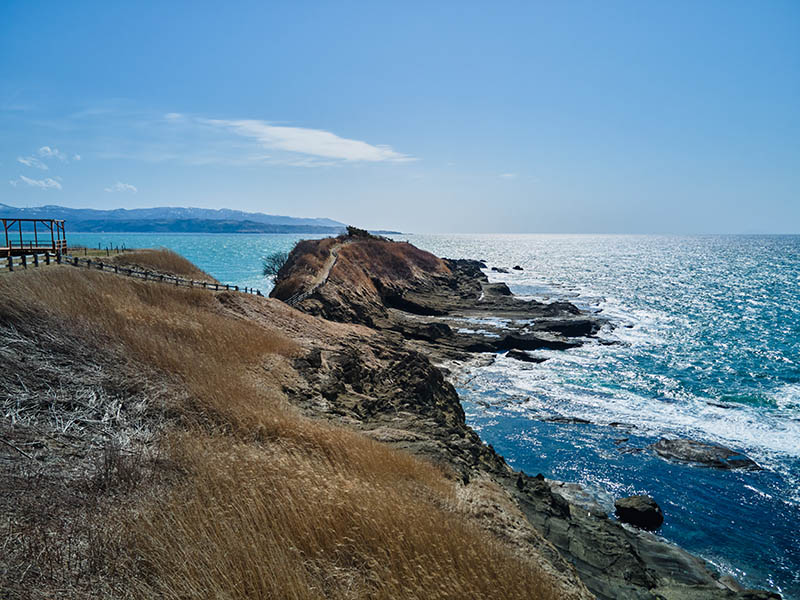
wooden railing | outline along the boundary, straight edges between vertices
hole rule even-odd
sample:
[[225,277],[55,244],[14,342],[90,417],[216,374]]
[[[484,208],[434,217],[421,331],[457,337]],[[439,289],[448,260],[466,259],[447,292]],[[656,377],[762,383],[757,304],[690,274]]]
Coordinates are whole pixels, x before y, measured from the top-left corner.
[[43,253],[17,256],[9,256],[0,260],[0,271],[12,272],[21,269],[25,269],[54,264],[61,264],[98,270],[131,277],[183,287],[195,288],[216,291],[233,291],[263,296],[262,292],[258,289],[214,282],[196,280],[184,278],[169,274],[146,270],[130,268],[114,264],[105,263],[96,259],[62,254],[52,254],[48,252]]
[[63,220],[51,219],[24,219],[18,218],[14,219],[0,218],[0,223],[3,229],[0,239],[0,257],[40,254],[46,252],[54,254],[63,253],[67,250],[67,245]]

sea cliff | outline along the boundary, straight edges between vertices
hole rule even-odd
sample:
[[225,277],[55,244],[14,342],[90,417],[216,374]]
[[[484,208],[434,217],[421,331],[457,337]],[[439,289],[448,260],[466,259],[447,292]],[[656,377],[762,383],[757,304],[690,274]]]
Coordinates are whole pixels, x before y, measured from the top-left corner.
[[[497,483],[536,534],[528,536],[529,551],[542,553],[558,571],[567,560],[593,595],[604,598],[768,598],[772,593],[743,589],[729,577],[719,577],[707,564],[654,534],[611,518],[576,485],[514,471],[466,425],[457,394],[446,379],[447,367],[457,362],[506,351],[520,360],[537,360],[525,351],[542,348],[567,349],[585,343],[601,343],[595,336],[605,321],[566,302],[542,303],[517,299],[504,284],[491,284],[485,272],[487,265],[477,260],[443,260],[406,243],[357,234],[299,243],[278,276],[272,296],[288,302],[301,311],[335,321],[362,324],[379,331],[382,346],[414,357],[413,361],[389,372],[365,365],[363,348],[349,347],[342,362],[318,359],[302,369],[310,381],[317,382],[326,402],[319,412],[345,417],[373,437],[394,446],[452,466],[460,473],[465,490],[476,480]],[[373,399],[382,395],[372,386],[391,380],[400,397],[387,404],[375,405]],[[481,317],[481,331],[454,330],[451,323]],[[486,320],[501,319],[504,326],[486,331]],[[497,529],[504,520],[495,514],[493,526]]]

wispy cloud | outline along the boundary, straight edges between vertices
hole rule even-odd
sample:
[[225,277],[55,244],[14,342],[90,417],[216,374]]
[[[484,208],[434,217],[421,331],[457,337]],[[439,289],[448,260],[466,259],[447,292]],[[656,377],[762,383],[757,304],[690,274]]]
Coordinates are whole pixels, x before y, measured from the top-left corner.
[[511,179],[515,178],[518,176],[514,173],[504,173],[499,175],[500,178]]
[[67,156],[62,152],[59,149],[48,146],[43,146],[39,148],[38,153],[39,156],[45,158],[56,158],[62,161],[67,162],[68,160]]
[[[387,145],[374,145],[363,141],[345,138],[328,131],[316,129],[272,125],[264,121],[247,119],[240,120],[199,119],[201,123],[231,131],[240,136],[253,139],[266,149],[284,151],[303,156],[350,162],[405,162],[415,160],[414,158],[397,152]],[[306,163],[299,166],[308,166]]]
[[[74,131],[76,121],[80,121],[80,129],[87,138],[85,150],[93,159],[138,160],[149,162],[176,162],[198,166],[214,164],[247,167],[274,165],[301,167],[320,167],[359,164],[397,164],[418,160],[412,156],[397,151],[391,146],[342,136],[330,130],[309,128],[257,119],[221,119],[178,112],[153,112],[113,108],[104,109],[94,108],[69,115],[66,131]],[[65,164],[80,161],[80,155],[50,144],[41,147],[28,158],[35,158],[55,171],[57,161]]]
[[110,193],[121,192],[125,192],[136,193],[138,190],[134,185],[117,181],[113,186],[104,188],[105,191]]
[[36,187],[42,189],[56,189],[61,190],[62,186],[60,182],[52,178],[39,179],[41,180],[29,178],[21,174],[16,180],[10,180],[10,184],[15,187],[21,184],[25,184],[32,187]]
[[17,162],[18,162],[28,167],[41,169],[42,170],[48,170],[48,166],[44,162],[37,158],[33,156],[26,157],[17,157]]
[[[63,163],[68,163],[70,159],[67,154],[57,148],[49,146],[41,146],[36,152],[36,156],[32,155],[28,156],[21,156],[17,157],[17,162],[31,168],[36,168],[42,170],[49,170],[49,167],[44,160],[56,159]],[[78,154],[72,154],[72,161],[80,161],[82,157]]]

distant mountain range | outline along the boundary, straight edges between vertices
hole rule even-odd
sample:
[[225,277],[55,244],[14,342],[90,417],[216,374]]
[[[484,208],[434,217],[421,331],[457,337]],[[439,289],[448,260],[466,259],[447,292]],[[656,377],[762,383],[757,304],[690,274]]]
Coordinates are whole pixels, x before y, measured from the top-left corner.
[[102,210],[92,209],[78,209],[52,205],[24,208],[0,204],[0,218],[33,218],[66,220],[67,232],[143,232],[230,233],[340,233],[346,228],[345,224],[328,218],[299,218],[247,212],[229,209],[209,209],[185,207],[168,207]]

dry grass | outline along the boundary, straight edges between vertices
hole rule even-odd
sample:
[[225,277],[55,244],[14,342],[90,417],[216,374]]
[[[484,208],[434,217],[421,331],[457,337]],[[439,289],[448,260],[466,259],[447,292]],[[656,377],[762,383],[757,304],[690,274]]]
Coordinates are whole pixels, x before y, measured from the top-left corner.
[[378,278],[391,282],[412,280],[421,273],[434,274],[441,274],[448,273],[449,269],[441,259],[430,253],[419,249],[406,242],[395,242],[386,240],[366,239],[342,246],[339,252],[341,257],[346,259],[340,264],[361,269],[360,278],[367,280]]
[[85,246],[76,245],[74,246],[69,246],[66,251],[66,254],[78,256],[97,257],[102,257],[115,256],[121,253],[113,248],[101,248],[89,248]]
[[[279,333],[238,317],[225,308],[228,296],[149,283],[61,266],[0,278],[0,324],[39,323],[43,328],[87,339],[87,352],[105,348],[180,381],[184,389],[167,408],[173,428],[158,447],[181,476],[168,493],[149,491],[132,463],[107,450],[87,481],[101,494],[136,494],[139,504],[88,529],[103,544],[83,541],[94,573],[125,573],[130,580],[125,592],[143,598],[480,598],[553,598],[552,584],[542,573],[463,517],[456,508],[455,481],[433,465],[344,429],[303,417],[285,402],[278,375],[291,369],[289,358],[300,352],[296,344]],[[173,260],[168,256],[153,262],[163,267]]]
[[[274,297],[285,300],[306,286],[322,268],[329,256],[330,249],[341,241],[335,238],[325,238],[321,240],[301,240],[296,244],[284,266],[279,273],[275,281],[275,287],[272,293]],[[292,276],[283,278],[282,274],[292,271]]]
[[113,262],[121,266],[132,267],[167,274],[172,274],[196,280],[215,281],[211,277],[182,256],[168,249],[143,249],[130,252],[121,253],[115,256]]
[[147,558],[152,580],[142,588],[142,596],[171,598],[288,599],[334,598],[419,599],[452,598],[553,598],[545,578],[524,561],[516,557],[453,510],[454,485],[431,466],[352,434],[327,436],[319,429],[314,435],[330,457],[304,450],[284,441],[266,447],[195,436],[172,441],[173,454],[182,456],[182,463],[192,474],[192,480],[136,523],[135,540]]

